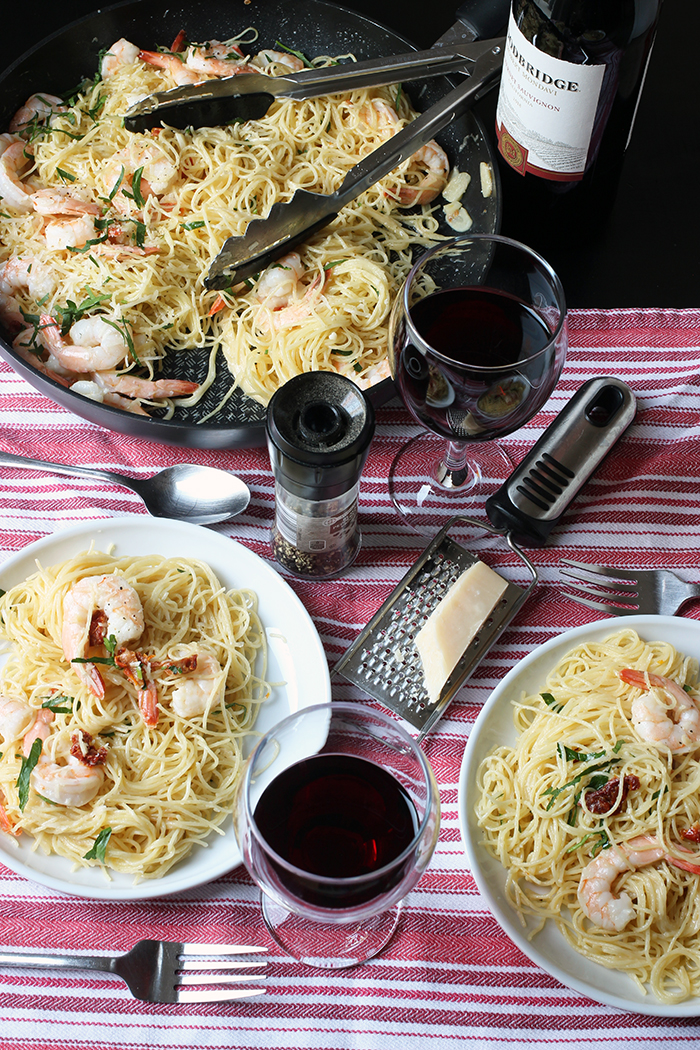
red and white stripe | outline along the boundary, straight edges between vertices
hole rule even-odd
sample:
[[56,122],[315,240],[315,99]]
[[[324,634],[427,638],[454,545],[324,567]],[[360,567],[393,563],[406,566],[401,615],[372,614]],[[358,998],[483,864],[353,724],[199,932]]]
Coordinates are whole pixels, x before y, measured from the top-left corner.
[[[639,400],[638,418],[578,497],[546,548],[532,552],[542,582],[446,714],[425,747],[440,783],[443,817],[440,841],[431,866],[407,902],[402,929],[383,956],[359,969],[332,974],[311,972],[271,950],[266,995],[238,1004],[164,1006],[140,1003],[112,976],[0,968],[0,1048],[26,1046],[36,1050],[71,1048],[299,1048],[303,1050],[423,1050],[460,1046],[492,1050],[611,1049],[616,1046],[698,1045],[700,1026],[694,1019],[659,1019],[622,1013],[593,1002],[562,986],[519,953],[493,920],[465,864],[457,817],[457,783],[466,738],[485,698],[515,662],[552,635],[597,617],[560,596],[557,561],[563,555],[633,567],[674,567],[689,580],[700,581],[700,310],[573,310],[570,319],[570,351],[560,383],[539,417],[502,444],[517,463],[585,379],[598,375],[617,375],[631,385]],[[0,868],[0,945],[102,950],[125,949],[143,935],[178,940],[269,940],[259,912],[257,892],[243,868],[193,892],[143,903],[97,902],[61,896]],[[248,510],[232,523],[216,527],[272,562],[268,536],[275,499],[266,449],[213,452],[182,449],[126,438],[78,419],[31,388],[4,364],[0,364],[0,447],[10,452],[143,475],[180,461],[210,463],[236,472],[249,484],[253,496]],[[313,615],[331,664],[337,660],[415,560],[423,544],[399,522],[387,493],[387,476],[394,453],[417,430],[397,401],[379,410],[377,432],[363,476],[360,503],[363,543],[357,563],[339,580],[321,583],[285,577]],[[85,521],[146,512],[137,495],[107,484],[0,466],[0,561],[40,537]],[[332,683],[335,699],[363,699],[357,688],[339,678]],[[698,617],[698,606],[689,606],[684,615]]]

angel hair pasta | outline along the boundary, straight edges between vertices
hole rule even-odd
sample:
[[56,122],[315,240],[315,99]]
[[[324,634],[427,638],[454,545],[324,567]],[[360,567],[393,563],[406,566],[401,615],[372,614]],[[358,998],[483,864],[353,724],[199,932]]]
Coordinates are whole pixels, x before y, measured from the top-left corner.
[[230,811],[243,760],[242,746],[269,691],[264,679],[265,636],[256,613],[256,596],[248,590],[225,590],[207,564],[187,558],[115,557],[92,550],[39,572],[6,593],[0,601],[0,615],[7,658],[0,672],[0,732],[4,741],[0,763],[1,819],[4,832],[33,835],[35,847],[85,866],[101,863],[138,879],[160,877],[219,828]]
[[[398,86],[362,90],[300,102],[278,98],[262,119],[182,131],[161,125],[139,135],[124,128],[123,116],[138,99],[180,84],[243,73],[291,74],[307,62],[288,52],[263,50],[252,56],[244,34],[236,40],[190,45],[180,33],[169,50],[145,51],[125,39],[116,42],[102,60],[99,74],[68,99],[36,93],[16,115],[0,141],[0,319],[22,357],[76,392],[143,415],[143,403],[163,405],[172,416],[174,397],[195,404],[214,378],[219,347],[237,386],[264,405],[281,382],[300,372],[319,369],[339,371],[365,386],[389,374],[386,360],[390,303],[411,264],[412,250],[438,239],[438,221],[429,206],[448,181],[448,159],[436,142],[426,146],[341,211],[332,224],[255,278],[220,293],[206,291],[203,280],[225,241],[301,189],[328,195],[338,189],[350,168],[416,116],[409,99]],[[178,351],[209,356],[206,382],[156,377],[164,355]],[[327,66],[337,60],[321,55],[308,64]]]
[[549,676],[541,693],[514,702],[516,745],[497,748],[483,760],[478,773],[478,822],[486,849],[507,868],[506,895],[526,926],[528,916],[535,920],[532,936],[550,919],[576,951],[601,965],[624,972],[666,1004],[700,994],[700,855],[695,847],[700,841],[700,717],[697,660],[678,653],[669,643],[643,641],[633,630],[622,630],[601,642],[583,643],[567,654]]

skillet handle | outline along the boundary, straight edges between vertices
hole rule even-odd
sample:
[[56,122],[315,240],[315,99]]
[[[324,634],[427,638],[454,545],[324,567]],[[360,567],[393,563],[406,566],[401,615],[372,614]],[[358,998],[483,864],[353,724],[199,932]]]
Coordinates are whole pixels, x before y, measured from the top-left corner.
[[457,10],[456,15],[458,20],[463,23],[474,35],[474,39],[486,39],[500,35],[508,20],[510,8],[510,0],[464,0]]

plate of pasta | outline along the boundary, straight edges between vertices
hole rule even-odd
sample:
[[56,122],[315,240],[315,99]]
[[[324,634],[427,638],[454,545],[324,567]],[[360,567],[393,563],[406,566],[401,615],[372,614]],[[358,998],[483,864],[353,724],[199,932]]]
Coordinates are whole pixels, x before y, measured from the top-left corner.
[[84,524],[36,541],[1,566],[0,762],[0,862],[21,875],[56,890],[96,899],[142,899],[185,891],[223,875],[241,862],[230,819],[236,788],[247,754],[259,736],[297,708],[330,701],[330,679],[323,648],[312,620],[292,590],[273,568],[238,542],[200,527],[164,519],[157,523],[129,518]]
[[447,78],[350,92],[301,102],[278,98],[262,119],[181,131],[163,124],[140,134],[126,130],[123,117],[136,100],[181,84],[241,74],[290,75],[308,65],[320,66],[406,51],[412,46],[397,34],[360,15],[321,0],[282,0],[248,8],[221,0],[195,5],[145,0],[91,15],[37,46],[0,77],[0,353],[34,385],[63,406],[110,429],[191,448],[264,444],[265,406],[276,389],[294,375],[311,370],[337,370],[359,383],[378,404],[393,394],[387,361],[388,321],[391,304],[416,255],[450,232],[448,204],[477,232],[492,232],[498,227],[500,201],[491,148],[474,116],[460,117],[427,146],[343,209],[333,223],[256,277],[221,292],[207,291],[203,280],[224,243],[301,188],[329,195],[352,167],[449,90]]
[[679,617],[630,616],[581,626],[548,641],[515,666],[492,693],[472,729],[463,760],[459,788],[460,827],[469,865],[482,895],[502,929],[528,958],[562,983],[601,1003],[641,1014],[670,1017],[696,1016],[700,1011],[700,849],[700,688],[698,677],[700,622]]

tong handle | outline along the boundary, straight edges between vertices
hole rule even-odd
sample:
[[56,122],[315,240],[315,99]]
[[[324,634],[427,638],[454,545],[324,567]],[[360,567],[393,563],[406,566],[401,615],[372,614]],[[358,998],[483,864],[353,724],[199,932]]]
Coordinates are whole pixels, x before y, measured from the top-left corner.
[[507,24],[510,8],[510,0],[465,0],[456,11],[458,22],[462,23],[473,36],[473,39],[485,39],[498,36]]

